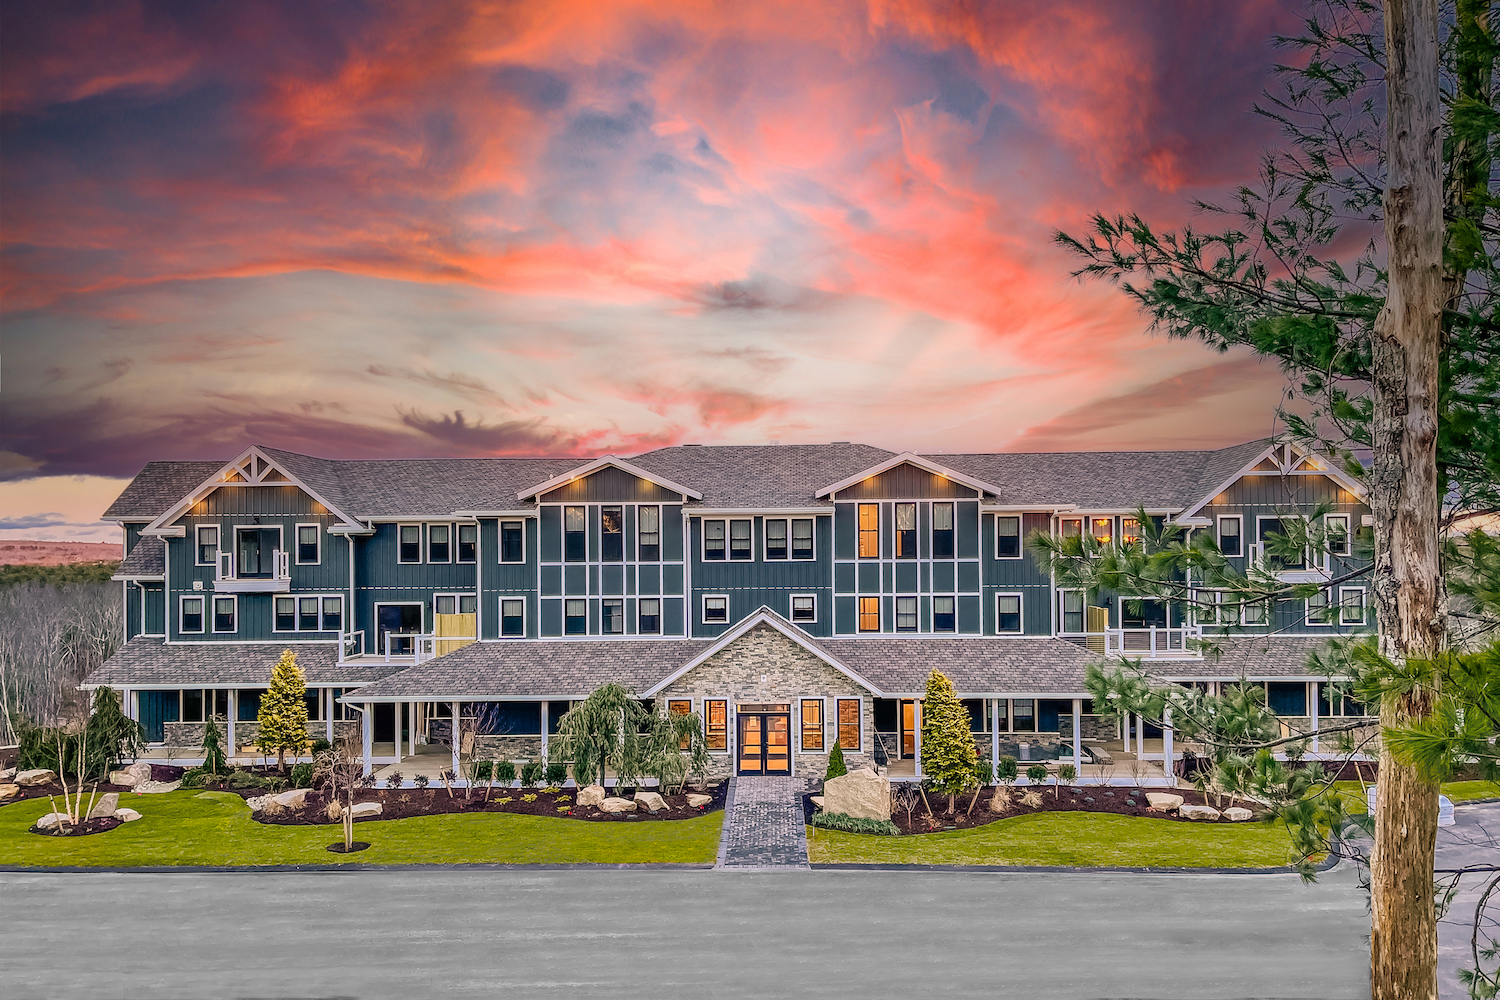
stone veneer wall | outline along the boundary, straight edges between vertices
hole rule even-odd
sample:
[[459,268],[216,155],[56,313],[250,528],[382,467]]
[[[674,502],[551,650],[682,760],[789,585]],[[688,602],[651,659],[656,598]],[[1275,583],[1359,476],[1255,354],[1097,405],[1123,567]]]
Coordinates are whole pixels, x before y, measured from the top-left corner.
[[705,698],[728,700],[728,751],[710,753],[709,777],[717,780],[735,773],[736,706],[741,703],[790,703],[794,773],[801,777],[822,778],[827,770],[828,750],[801,752],[800,698],[824,697],[824,746],[830,750],[837,736],[836,698],[860,698],[862,709],[862,744],[858,751],[844,749],[847,767],[873,766],[874,714],[871,693],[770,625],[762,623],[657,694],[659,706],[671,699],[692,699],[692,710],[703,714]]
[[[1083,739],[1090,741],[1109,741],[1118,738],[1118,723],[1113,719],[1100,715],[1082,714],[1080,718],[1080,727]],[[1072,743],[1072,716],[1069,714],[1059,715],[1059,732],[1058,737],[1061,741]]]
[[472,759],[478,761],[498,760],[527,761],[543,759],[541,736],[497,736],[481,735],[475,737],[475,746]]
[[[204,729],[204,723],[169,722],[164,724],[164,745],[174,749],[201,749]],[[221,721],[218,725],[228,755],[235,755],[240,747],[248,746],[254,742],[259,730],[258,721],[235,722],[235,739],[238,746],[232,749],[227,745],[228,733],[227,723]],[[360,722],[356,720],[334,721],[335,739],[350,739],[359,740],[362,736]],[[327,738],[327,723],[309,721],[306,726],[310,739]]]

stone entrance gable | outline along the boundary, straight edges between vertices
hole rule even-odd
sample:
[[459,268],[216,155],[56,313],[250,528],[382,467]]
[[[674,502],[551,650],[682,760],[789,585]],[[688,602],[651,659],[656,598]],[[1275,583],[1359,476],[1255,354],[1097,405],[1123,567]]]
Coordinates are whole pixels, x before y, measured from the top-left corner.
[[[741,703],[789,703],[791,707],[791,735],[794,773],[801,777],[822,778],[826,771],[828,754],[838,734],[836,701],[840,698],[859,698],[861,703],[861,732],[859,749],[844,748],[848,767],[873,766],[874,717],[872,692],[770,624],[762,621],[703,662],[658,691],[657,699],[692,699],[692,710],[703,714],[705,699],[722,699],[728,702],[729,751],[712,753],[711,776],[722,777],[733,773],[736,731],[735,709]],[[804,752],[802,748],[802,699],[824,699],[823,750]]]

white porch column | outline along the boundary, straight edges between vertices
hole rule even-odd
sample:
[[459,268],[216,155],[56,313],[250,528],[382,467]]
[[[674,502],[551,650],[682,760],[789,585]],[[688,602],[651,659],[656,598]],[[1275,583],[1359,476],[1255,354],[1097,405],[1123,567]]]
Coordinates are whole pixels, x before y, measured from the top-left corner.
[[1171,725],[1171,708],[1165,708],[1163,722],[1164,769],[1170,786],[1175,787],[1177,783],[1173,763],[1173,729]]
[[921,757],[922,747],[922,724],[922,700],[914,700],[913,726],[914,732],[914,773],[918,776],[922,775]]
[[544,761],[549,759],[549,738],[548,727],[550,712],[550,701],[543,701],[541,704],[541,736],[542,756]]
[[452,748],[452,770],[457,776],[460,766],[461,732],[461,703],[454,700],[451,704],[452,716],[452,724],[450,733]]
[[1320,751],[1318,732],[1320,727],[1319,682],[1307,682],[1307,693],[1310,721],[1310,727],[1313,734],[1311,744],[1311,750],[1316,753]]
[[323,688],[321,695],[324,701],[324,711],[326,722],[326,739],[331,744],[335,742],[334,721],[334,715],[335,703],[332,688]]
[[408,735],[409,752],[411,756],[415,756],[417,752],[419,734],[418,729],[418,703],[414,701],[408,703]]
[[236,740],[235,726],[238,708],[238,694],[237,689],[229,689],[227,699],[226,735],[228,746],[228,756],[232,758],[238,756],[238,746]]
[[1144,759],[1144,721],[1142,715],[1137,714],[1135,721],[1136,728],[1135,732],[1136,746],[1136,752],[1139,759]]
[[1072,702],[1073,750],[1074,766],[1080,777],[1082,773],[1081,707],[1082,699],[1076,698]]
[[368,776],[373,770],[372,758],[373,754],[373,728],[372,717],[373,705],[369,702],[364,703],[360,712],[362,733],[363,771]]
[[992,699],[991,721],[992,737],[992,750],[991,763],[992,769],[998,766],[1001,718],[1000,717],[1002,701],[998,699]]

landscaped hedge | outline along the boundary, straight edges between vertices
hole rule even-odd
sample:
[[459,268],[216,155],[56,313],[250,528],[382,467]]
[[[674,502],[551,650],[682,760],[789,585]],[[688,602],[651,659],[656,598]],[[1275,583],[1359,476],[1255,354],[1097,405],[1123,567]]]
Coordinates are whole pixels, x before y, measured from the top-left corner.
[[898,827],[889,820],[884,821],[865,818],[855,818],[842,813],[820,812],[813,813],[812,826],[860,834],[895,836],[900,834]]

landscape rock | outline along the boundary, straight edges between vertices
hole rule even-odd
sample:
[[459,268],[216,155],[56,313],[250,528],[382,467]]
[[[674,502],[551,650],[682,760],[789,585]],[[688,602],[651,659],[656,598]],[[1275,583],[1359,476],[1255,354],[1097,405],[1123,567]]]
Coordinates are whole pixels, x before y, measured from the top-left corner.
[[131,786],[134,782],[132,776],[121,770],[113,770],[108,773],[106,781],[110,784],[115,785]]
[[606,797],[599,804],[599,808],[606,813],[620,813],[637,811],[637,803],[631,800],[619,797]]
[[602,786],[592,784],[579,790],[575,802],[578,807],[589,806],[599,806],[608,795]]
[[820,810],[824,808],[825,802],[825,797],[820,795],[810,796],[810,799],[813,805]]
[[1232,822],[1244,822],[1253,819],[1254,813],[1249,809],[1242,807],[1231,807],[1223,810],[1223,817]]
[[1181,795],[1159,792],[1146,792],[1146,798],[1150,809],[1162,811],[1174,811],[1183,805],[1184,799]]
[[273,796],[273,801],[279,806],[285,809],[301,810],[305,805],[307,796],[310,789],[303,788],[289,790]]
[[1215,821],[1221,818],[1220,810],[1206,805],[1184,804],[1178,808],[1179,816],[1192,820]]
[[57,776],[55,772],[49,769],[32,769],[18,772],[15,776],[15,784],[22,786],[34,786],[47,784],[56,780]]
[[13,797],[19,796],[21,792],[21,788],[18,784],[10,783],[5,784],[0,784],[0,801]]
[[266,809],[272,798],[269,794],[268,795],[254,796],[245,799],[246,805],[252,813],[262,812]]
[[354,819],[374,817],[382,814],[383,810],[383,804],[379,802],[361,802],[354,805],[352,809],[352,815]]
[[712,796],[704,794],[694,793],[690,793],[685,796],[689,806],[693,808],[704,808],[713,802]]
[[640,806],[644,806],[651,814],[669,809],[667,804],[658,792],[640,790],[634,796],[634,801]]
[[138,762],[128,766],[121,773],[127,776],[125,780],[117,783],[133,786],[151,781],[152,774],[150,763]]
[[17,767],[11,767],[0,771],[0,783],[12,783],[17,771]]
[[889,780],[866,768],[860,768],[838,777],[825,781],[823,792],[825,812],[842,814],[855,818],[889,821],[891,816],[891,790]]
[[136,810],[128,808],[120,808],[113,813],[115,818],[127,823],[140,819],[142,815]]
[[182,781],[166,782],[160,782],[147,780],[133,785],[133,791],[139,794],[161,794],[177,790],[181,785]]
[[39,829],[50,829],[62,823],[67,817],[64,813],[51,812],[40,817],[35,825]]
[[118,808],[119,793],[110,792],[102,795],[97,799],[87,818],[92,819],[109,817],[114,815]]

